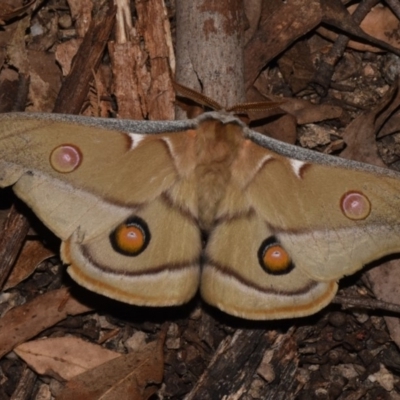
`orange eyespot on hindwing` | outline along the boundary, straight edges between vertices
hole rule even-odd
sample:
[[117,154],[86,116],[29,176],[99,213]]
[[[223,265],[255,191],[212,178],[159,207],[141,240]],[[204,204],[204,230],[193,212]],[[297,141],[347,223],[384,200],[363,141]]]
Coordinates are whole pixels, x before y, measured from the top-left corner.
[[286,251],[280,244],[275,237],[270,237],[263,241],[258,251],[258,256],[259,262],[261,266],[266,272],[274,275],[285,274],[290,272],[293,268],[293,264],[289,255]]
[[340,204],[341,209],[344,215],[348,218],[352,220],[362,220],[368,217],[371,211],[371,204],[369,200],[363,193],[355,191],[351,191],[344,194],[341,199]]
[[82,154],[78,147],[70,144],[63,144],[53,149],[50,156],[50,164],[55,171],[62,173],[68,173],[73,171],[78,168],[82,161]]
[[141,218],[134,216],[119,225],[110,235],[110,241],[114,250],[121,254],[129,256],[136,256],[143,252],[149,244],[151,236],[147,224]]

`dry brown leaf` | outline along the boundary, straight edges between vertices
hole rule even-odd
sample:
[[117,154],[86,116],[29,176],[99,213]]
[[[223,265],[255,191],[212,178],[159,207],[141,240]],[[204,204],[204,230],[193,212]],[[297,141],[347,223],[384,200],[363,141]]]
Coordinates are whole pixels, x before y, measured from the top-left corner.
[[383,138],[387,136],[390,136],[394,134],[399,133],[400,129],[400,114],[399,110],[395,110],[394,112],[382,127],[377,135],[378,138]]
[[117,358],[79,375],[67,383],[65,388],[55,400],[68,400],[72,399],[77,400],[133,400],[146,400],[156,392],[156,388],[152,385],[161,383],[163,376],[163,350],[164,336],[158,340],[148,344],[139,352],[130,353]]
[[[376,297],[381,300],[390,303],[399,304],[399,298],[398,289],[400,285],[400,260],[396,259],[386,262],[379,266],[368,271],[367,276],[369,282]],[[400,319],[397,317],[386,317],[384,317],[392,339],[400,348]]]
[[6,315],[0,319],[0,357],[2,357],[16,346],[30,339],[49,327],[64,319],[69,315],[77,315],[91,310],[91,308],[81,303],[70,294],[68,288],[62,288],[44,294],[25,304],[8,311]]
[[[341,117],[343,113],[343,109],[340,107],[327,104],[313,104],[306,100],[293,98],[284,98],[285,102],[279,107],[288,113],[296,117],[297,123],[300,125],[319,122],[327,120]],[[277,99],[281,98],[277,96],[272,97]]]
[[65,42],[60,43],[56,46],[55,57],[62,69],[63,76],[67,76],[70,72],[73,59],[82,43],[83,39],[81,37],[76,39],[72,39]]
[[[319,0],[295,0],[290,2],[274,1],[264,1],[262,14],[258,29],[245,47],[246,73],[246,88],[248,89],[254,82],[263,68],[273,59],[280,54],[298,39],[306,34],[316,27],[321,22],[322,14]],[[259,52],[263,48],[269,49],[265,52]],[[271,7],[277,7],[271,12]]]
[[379,104],[371,111],[363,114],[358,117],[349,124],[343,133],[343,137],[347,145],[346,149],[341,154],[342,157],[375,165],[385,167],[385,166],[378,154],[376,141],[376,137],[383,125],[387,123],[390,118],[400,105],[400,91],[397,83],[385,96]]
[[121,354],[107,349],[99,345],[87,342],[79,338],[73,337],[62,337],[58,338],[51,338],[27,342],[20,345],[13,350],[20,357],[33,369],[39,374],[44,375],[49,375],[58,379],[70,380],[77,375],[111,360],[121,356]]
[[7,52],[8,64],[16,68],[19,73],[30,79],[29,94],[30,104],[27,109],[30,111],[37,111],[48,112],[52,110],[59,87],[61,83],[61,74],[55,62],[54,54],[41,51],[29,50],[26,49],[26,32],[30,25],[30,18],[23,18],[17,22],[14,28],[11,39],[7,46]]
[[262,0],[248,0],[243,3],[245,14],[248,24],[245,29],[244,36],[244,44],[246,44],[252,37],[256,31],[258,26],[261,15],[262,5]]
[[17,22],[13,27],[11,37],[7,44],[7,48],[6,52],[8,60],[8,65],[16,68],[21,75],[29,76],[29,63],[27,55],[26,43],[26,39],[25,37],[27,29],[29,29],[30,25],[30,18],[23,18]]
[[290,87],[292,92],[296,94],[307,88],[315,73],[315,67],[312,58],[309,45],[307,39],[299,40],[280,56],[277,61],[279,66],[279,69],[285,81]]
[[256,129],[256,130],[266,134],[270,137],[291,144],[295,144],[297,137],[297,125],[295,117],[289,114],[287,114],[272,120],[266,125],[261,129]]
[[27,55],[29,68],[30,84],[29,94],[30,104],[25,110],[32,112],[51,112],[54,106],[58,91],[61,85],[61,73],[59,68],[56,64],[54,53],[44,53],[40,51],[28,50]]
[[[282,102],[278,107],[296,118],[297,124],[301,125],[318,122],[341,117],[343,113],[343,109],[341,107],[327,104],[313,104],[307,100],[295,98],[283,97],[265,93],[263,98],[275,102]],[[256,83],[256,87],[260,93],[263,93],[262,83],[262,79],[259,79]],[[252,99],[252,101],[259,101],[259,98]]]
[[40,241],[36,240],[29,240],[25,242],[25,243],[14,267],[4,286],[4,290],[12,288],[31,275],[39,264],[46,259],[54,256],[54,253],[43,245]]

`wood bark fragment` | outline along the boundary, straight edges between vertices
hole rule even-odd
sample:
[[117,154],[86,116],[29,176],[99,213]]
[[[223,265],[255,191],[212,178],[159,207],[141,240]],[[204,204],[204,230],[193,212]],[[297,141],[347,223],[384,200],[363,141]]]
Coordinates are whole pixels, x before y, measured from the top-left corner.
[[[268,366],[272,372],[271,377],[274,380],[268,381],[262,393],[262,398],[266,400],[292,400],[296,399],[299,392],[302,388],[303,384],[297,377],[298,372],[299,356],[296,342],[294,335],[296,329],[293,326],[287,333],[279,334],[264,355],[263,361],[258,370],[258,374],[262,373],[261,368],[265,367],[264,360],[269,359]],[[267,335],[272,337],[274,332],[269,331]]]
[[96,0],[67,0],[71,13],[71,15],[75,22],[75,25],[78,37],[80,38],[84,37],[90,26],[92,20],[92,16],[93,4]]
[[16,389],[10,398],[10,400],[29,400],[31,399],[33,389],[36,382],[37,378],[36,374],[29,368],[25,366],[20,380]]
[[0,288],[4,288],[3,287],[18,256],[23,244],[23,242],[29,229],[29,223],[24,215],[19,213],[13,205],[10,211],[0,238]]
[[143,35],[150,62],[150,87],[147,96],[149,119],[157,120],[174,119],[175,115],[174,110],[174,102],[175,98],[174,91],[171,80],[171,72],[174,72],[175,66],[175,59],[172,44],[172,39],[170,26],[164,0],[156,0],[150,1],[137,0],[136,5],[138,16],[138,28]]
[[[139,42],[135,40],[124,43],[108,42],[108,49],[111,59],[113,74],[113,92],[117,101],[118,109],[117,114],[119,118],[142,120],[146,117],[147,111],[145,100],[144,89],[149,86],[148,77],[143,80],[143,75],[147,75],[144,66],[145,62],[145,58],[140,46]],[[129,59],[129,65],[125,62]]]
[[56,113],[79,114],[88,92],[90,83],[93,79],[93,71],[96,70],[101,60],[107,40],[114,24],[115,10],[110,1],[94,15],[90,26],[78,51],[75,57],[70,73],[66,78],[61,88],[53,111]]
[[[297,367],[297,357],[294,351],[294,343],[292,337],[293,331],[289,332],[287,337],[284,335],[278,335],[276,331],[265,332],[263,329],[245,330],[238,329],[232,337],[228,337],[222,341],[215,353],[206,370],[199,379],[196,385],[185,398],[185,400],[203,399],[201,400],[221,399],[228,395],[232,398],[240,398],[234,396],[234,393],[245,393],[249,388],[266,349],[271,347],[275,343],[280,352],[279,355],[286,354],[286,357],[275,357],[283,365],[289,365],[290,374],[293,375]],[[286,347],[278,346],[280,342],[288,343]],[[292,349],[288,353],[288,347]],[[276,374],[279,376],[278,369]],[[279,377],[277,381],[281,381]]]
[[114,82],[113,89],[118,105],[118,117],[141,120],[147,118],[153,120],[167,120],[174,119],[174,105],[175,95],[171,80],[171,75],[170,71],[174,69],[174,57],[170,26],[164,0],[142,1],[136,1],[137,23],[133,27],[129,0],[117,0],[117,6],[116,41],[109,41],[108,48],[111,59]]
[[140,44],[140,37],[136,27],[133,27],[132,18],[129,0],[116,0],[117,7],[115,33],[115,40],[108,43],[108,50],[111,60],[113,79],[113,93],[115,97],[117,105],[117,114],[119,118],[124,118],[138,120],[143,120],[147,115],[147,108],[146,93],[150,85],[150,77],[146,66],[147,56],[144,50]]

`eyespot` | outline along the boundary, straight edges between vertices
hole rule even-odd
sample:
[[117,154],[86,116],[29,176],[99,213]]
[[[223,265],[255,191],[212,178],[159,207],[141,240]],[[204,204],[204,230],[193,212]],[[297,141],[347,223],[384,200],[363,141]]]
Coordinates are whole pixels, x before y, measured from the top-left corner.
[[55,171],[62,173],[68,173],[73,171],[78,168],[82,161],[82,154],[78,147],[68,144],[63,144],[53,149],[50,156],[50,164]]
[[141,218],[134,216],[119,225],[110,235],[110,241],[114,250],[121,254],[128,256],[136,256],[143,252],[149,244],[151,236],[147,224]]
[[344,194],[341,199],[340,204],[341,209],[344,215],[348,218],[352,220],[362,220],[368,217],[371,211],[371,204],[369,200],[363,193],[355,191],[351,191]]
[[290,272],[293,268],[293,264],[289,255],[286,250],[282,247],[275,237],[270,237],[263,241],[258,251],[258,256],[259,262],[261,266],[267,273],[275,275],[285,274]]

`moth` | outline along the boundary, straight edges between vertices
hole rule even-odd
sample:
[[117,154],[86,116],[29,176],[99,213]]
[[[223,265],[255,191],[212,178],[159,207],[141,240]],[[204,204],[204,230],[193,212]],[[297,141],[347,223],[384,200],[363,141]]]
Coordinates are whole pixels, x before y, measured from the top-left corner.
[[204,300],[227,313],[244,318],[262,320],[305,316],[316,312],[328,304],[335,295],[339,279],[358,270],[371,261],[400,250],[400,173],[321,154],[276,141],[251,130],[235,117],[224,112],[209,112],[192,120],[160,122],[101,119],[51,114],[4,114],[0,116],[0,187],[12,186],[15,192],[62,241],[61,256],[74,280],[90,290],[127,303],[145,306],[166,306],[179,305],[191,299],[199,289]]

